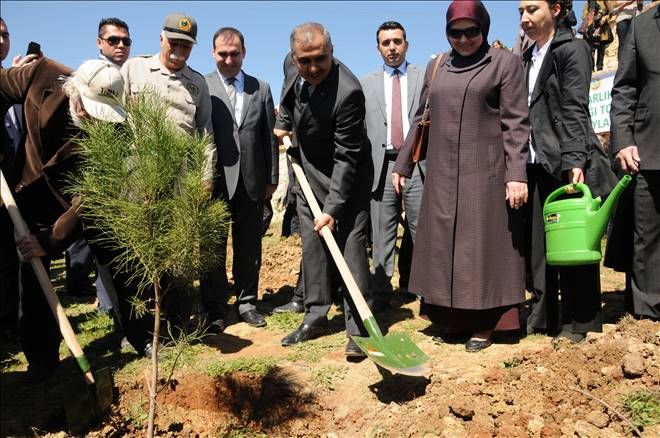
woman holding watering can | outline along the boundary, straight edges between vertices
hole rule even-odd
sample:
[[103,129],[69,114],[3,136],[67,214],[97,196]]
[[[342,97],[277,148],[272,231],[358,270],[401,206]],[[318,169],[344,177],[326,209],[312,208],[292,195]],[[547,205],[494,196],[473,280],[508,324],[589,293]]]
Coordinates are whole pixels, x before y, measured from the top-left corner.
[[[527,200],[526,174],[528,125],[523,72],[516,56],[505,50],[491,48],[487,40],[490,22],[488,13],[480,1],[455,1],[448,7],[446,33],[452,51],[430,62],[427,68],[420,103],[413,126],[420,122],[428,95],[431,121],[426,158],[426,175],[408,290],[423,297],[422,313],[426,313],[442,334],[437,340],[467,337],[466,351],[475,352],[490,346],[493,330],[519,330],[519,304],[524,301],[525,278],[522,215],[519,210]],[[399,191],[414,168],[412,155],[413,135],[409,134],[395,164],[393,178],[395,190]],[[432,81],[436,61],[440,63]]]
[[[573,38],[571,30],[557,24],[572,10],[572,0],[550,0],[532,1],[522,0],[519,5],[522,28],[534,43],[522,56],[528,87],[528,100],[531,128],[529,140],[530,150],[527,168],[530,201],[526,208],[528,216],[528,267],[531,271],[528,287],[533,293],[531,312],[527,324],[528,333],[538,332],[558,333],[553,342],[565,337],[573,342],[581,342],[589,331],[600,332],[602,328],[599,269],[599,264],[565,267],[547,266],[543,217],[543,203],[551,192],[565,184],[586,182],[595,196],[607,194],[616,182],[607,159],[593,130],[588,107],[592,65],[589,46],[585,41]],[[561,288],[561,304],[558,298]]]

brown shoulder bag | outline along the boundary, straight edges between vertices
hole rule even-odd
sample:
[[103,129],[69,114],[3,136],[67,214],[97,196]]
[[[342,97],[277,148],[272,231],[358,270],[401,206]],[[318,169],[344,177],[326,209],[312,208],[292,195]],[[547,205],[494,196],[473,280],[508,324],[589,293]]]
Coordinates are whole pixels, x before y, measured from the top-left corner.
[[433,70],[431,80],[428,87],[423,114],[421,119],[418,123],[414,134],[412,152],[412,161],[416,163],[425,159],[428,146],[428,139],[431,122],[429,116],[430,106],[429,102],[430,94],[430,88],[434,81],[435,76],[439,67],[448,56],[444,54],[441,56],[437,57]]

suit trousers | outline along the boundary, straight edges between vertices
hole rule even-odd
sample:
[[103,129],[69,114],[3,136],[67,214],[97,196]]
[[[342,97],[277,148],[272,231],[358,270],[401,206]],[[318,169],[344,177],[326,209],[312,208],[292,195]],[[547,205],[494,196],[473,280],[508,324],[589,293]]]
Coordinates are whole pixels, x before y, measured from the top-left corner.
[[[258,285],[261,262],[264,201],[253,201],[246,192],[241,174],[234,195],[227,203],[231,213],[231,225],[233,256],[232,270],[237,298],[237,309],[240,314],[256,309],[256,303],[258,296]],[[227,310],[227,302],[229,298],[229,287],[225,265],[222,265],[202,277],[200,290],[203,304],[207,312],[214,317],[221,317]],[[221,246],[226,260],[227,234]]]
[[19,284],[19,263],[14,235],[14,229],[9,215],[5,207],[1,205],[0,210],[0,319],[0,327],[4,330],[9,330],[16,331],[18,328]]
[[[332,304],[333,278],[335,267],[334,261],[321,236],[314,230],[313,217],[311,210],[303,195],[299,194],[297,200],[297,211],[299,217],[303,250],[302,257],[305,313],[303,323],[312,325],[327,322],[327,314]],[[369,217],[365,199],[365,208],[348,205],[343,216],[335,222],[334,236],[359,289],[371,308],[371,294],[368,287],[369,275],[368,261],[366,249]],[[347,333],[351,335],[367,335],[366,331],[359,316],[356,320],[356,310],[349,294],[344,293],[344,314]]]
[[642,170],[636,177],[636,183],[633,188],[634,215],[633,236],[632,295],[635,314],[660,320],[660,170],[646,171]]
[[[525,206],[527,222],[527,236],[532,236],[527,241],[526,257],[528,273],[528,288],[532,293],[531,308],[527,323],[527,330],[529,334],[537,330],[544,330],[552,333],[561,330],[584,334],[591,331],[602,332],[602,318],[600,288],[599,264],[576,266],[551,266],[546,263],[545,235],[543,217],[543,204],[548,195],[563,184],[545,171],[540,164],[531,164],[527,169],[530,200]],[[558,299],[561,291],[561,303]]]
[[[66,282],[66,290],[69,295],[85,295],[95,289],[89,280],[89,275],[92,269],[95,265],[95,256],[90,247],[85,239],[81,237],[69,246],[65,254]],[[111,311],[113,307],[113,300],[110,295],[99,272],[101,268],[96,263],[96,268],[97,272],[95,286],[96,295],[99,300],[99,310],[105,313]]]
[[[59,346],[61,338],[60,330],[47,302],[41,287],[30,263],[22,263],[21,270],[22,293],[21,298],[21,314],[19,323],[22,348],[29,364],[38,364],[53,367],[59,362]],[[47,273],[50,275],[50,267],[51,261],[48,256],[42,256],[41,260]]]
[[391,279],[394,271],[394,263],[398,224],[402,210],[405,211],[406,220],[413,242],[414,242],[423,188],[423,184],[418,165],[414,167],[412,178],[408,179],[401,194],[396,195],[391,179],[395,161],[386,159],[377,190],[371,194],[370,208],[372,239],[373,244],[371,276],[375,300],[387,301],[392,293]]

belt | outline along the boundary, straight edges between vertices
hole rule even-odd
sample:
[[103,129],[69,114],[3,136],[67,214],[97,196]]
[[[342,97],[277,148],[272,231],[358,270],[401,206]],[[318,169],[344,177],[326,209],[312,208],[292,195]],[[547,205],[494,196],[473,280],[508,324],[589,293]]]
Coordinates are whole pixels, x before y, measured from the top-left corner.
[[392,150],[387,150],[385,153],[385,158],[391,161],[396,161],[396,160],[398,156],[398,151]]

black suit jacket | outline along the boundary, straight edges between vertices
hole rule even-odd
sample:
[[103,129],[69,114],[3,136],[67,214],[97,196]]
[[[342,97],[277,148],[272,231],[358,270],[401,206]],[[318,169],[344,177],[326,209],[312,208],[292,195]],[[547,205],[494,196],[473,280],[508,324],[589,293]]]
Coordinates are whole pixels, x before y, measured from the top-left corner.
[[316,87],[308,102],[301,113],[297,114],[294,110],[296,103],[294,86],[301,76],[293,69],[287,69],[283,94],[280,107],[284,119],[289,121],[296,137],[302,165],[314,193],[322,205],[323,211],[339,221],[349,205],[362,202],[368,207],[368,198],[373,175],[368,142],[364,128],[365,108],[364,96],[358,79],[340,62],[334,58],[331,71],[324,81]]
[[660,58],[659,54],[660,38],[660,5],[634,18],[627,37],[616,74],[612,91],[611,118],[612,125],[611,150],[614,155],[627,146],[636,145],[641,159],[640,166],[641,170],[660,170]]
[[[606,195],[616,183],[616,178],[611,170],[609,161],[593,129],[589,109],[589,90],[591,81],[592,63],[590,48],[584,40],[575,39],[569,30],[559,28],[543,60],[532,94],[529,109],[529,115],[537,162],[541,164],[546,171],[558,180],[562,180],[562,172],[574,168],[582,168],[585,173],[585,181],[595,195]],[[522,56],[527,82],[528,80],[534,44]]]
[[265,185],[278,183],[279,169],[278,163],[279,153],[277,142],[273,132],[275,116],[272,95],[268,84],[244,73],[243,105],[240,120],[235,120],[225,88],[217,71],[213,71],[205,76],[211,97],[212,107],[212,120],[218,154],[217,168],[219,179],[216,189],[227,199],[232,200],[241,174],[248,195],[254,201],[264,201]]

